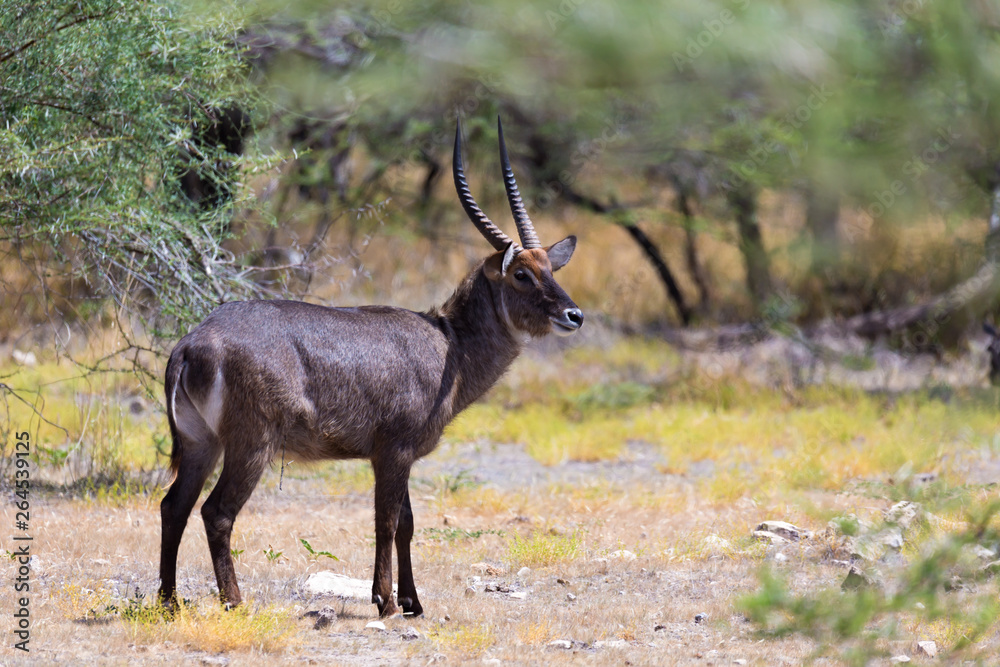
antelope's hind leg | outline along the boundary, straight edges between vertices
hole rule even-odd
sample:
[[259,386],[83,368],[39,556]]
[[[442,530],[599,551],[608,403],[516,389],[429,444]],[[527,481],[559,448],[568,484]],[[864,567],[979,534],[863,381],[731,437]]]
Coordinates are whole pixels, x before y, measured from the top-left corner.
[[207,479],[217,464],[221,452],[215,435],[208,434],[204,442],[198,443],[176,432],[174,438],[174,448],[179,456],[175,478],[161,504],[161,539],[160,572],[161,585],[158,596],[161,603],[169,608],[173,608],[177,602],[176,571],[179,545],[190,515]]
[[221,475],[215,487],[201,508],[221,601],[228,608],[236,607],[242,601],[231,553],[231,534],[236,517],[251,495],[268,463],[268,458],[261,455],[262,450],[271,451],[260,443],[239,442],[234,446],[232,442],[227,446]]

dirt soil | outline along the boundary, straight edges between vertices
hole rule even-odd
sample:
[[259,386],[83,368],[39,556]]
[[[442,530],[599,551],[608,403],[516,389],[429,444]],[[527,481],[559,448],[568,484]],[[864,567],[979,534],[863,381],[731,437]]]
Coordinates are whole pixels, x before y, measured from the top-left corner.
[[[256,614],[274,614],[290,619],[287,632],[264,651],[254,646],[254,637],[229,639],[172,629],[166,623],[144,630],[107,611],[109,603],[124,607],[136,591],[150,601],[157,587],[159,520],[157,504],[143,497],[112,503],[36,494],[32,507],[31,630],[30,655],[11,650],[9,613],[1,664],[310,664],[379,665],[408,664],[604,664],[793,665],[805,662],[816,645],[799,637],[763,641],[734,605],[739,596],[757,589],[757,570],[765,561],[785,570],[797,587],[836,586],[846,576],[843,565],[823,556],[821,542],[804,542],[775,549],[743,540],[761,519],[803,520],[802,516],[779,516],[779,508],[760,508],[748,499],[713,506],[696,497],[689,478],[659,472],[653,448],[634,442],[619,462],[540,466],[515,445],[445,445],[415,468],[411,485],[417,525],[414,547],[415,573],[426,616],[388,619],[383,630],[365,627],[377,618],[375,606],[361,601],[307,597],[302,586],[309,573],[328,570],[363,579],[370,578],[373,558],[372,498],[353,463],[334,472],[287,471],[279,492],[277,469],[271,471],[237,520],[233,546],[242,550],[236,566],[245,599]],[[202,522],[195,512],[181,547],[179,579],[180,592],[198,608],[213,607],[214,582]],[[510,548],[514,533],[529,541],[534,534],[577,546],[575,553],[524,569]],[[4,560],[0,606],[12,611],[16,562]],[[321,630],[307,613],[331,607],[337,618]],[[859,499],[837,494],[821,500],[831,507],[855,507]],[[316,551],[329,550],[341,560],[309,556],[298,540],[307,539]],[[913,641],[898,641],[888,650],[914,656]],[[3,504],[3,522],[13,526],[12,501]]]

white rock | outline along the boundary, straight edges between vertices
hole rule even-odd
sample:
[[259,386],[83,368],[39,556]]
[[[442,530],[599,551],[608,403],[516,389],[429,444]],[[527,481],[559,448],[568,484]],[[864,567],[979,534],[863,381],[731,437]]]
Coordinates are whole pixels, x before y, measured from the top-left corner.
[[906,655],[899,655],[891,658],[890,661],[892,664],[906,663],[912,662],[911,661],[910,657]]
[[731,544],[729,541],[714,534],[711,534],[704,539],[703,542],[704,547],[713,552],[716,553],[727,550],[731,548]]
[[356,579],[328,571],[324,571],[310,574],[301,588],[307,596],[335,596],[340,598],[370,602],[372,595],[372,584],[371,580]]
[[632,561],[636,560],[637,556],[632,552],[628,550],[618,550],[608,555],[612,559],[617,559],[627,561]]
[[966,547],[966,549],[971,555],[979,560],[987,562],[995,560],[997,555],[993,550],[977,544]]
[[526,577],[531,572],[530,568],[526,567],[523,567],[517,572],[517,576],[520,578]]
[[929,641],[918,641],[917,644],[918,652],[931,658],[937,657],[937,649],[936,642],[927,640]]
[[781,545],[790,542],[787,539],[773,532],[760,530],[756,530],[752,533],[752,537],[756,540],[766,542],[773,545]]
[[557,639],[558,640],[552,640],[546,645],[553,648],[564,649],[572,649],[572,642],[567,640]]
[[415,640],[421,637],[420,633],[415,628],[411,626],[406,628],[401,634],[401,638],[404,640]]
[[763,521],[756,529],[756,531],[762,531],[775,534],[789,541],[795,542],[812,537],[812,533],[787,522],[781,521]]
[[782,563],[787,562],[788,558],[784,553],[779,551],[774,554],[773,558],[775,562]]
[[745,659],[734,659],[732,664],[739,665],[747,665],[748,661]]
[[382,631],[386,631],[386,627],[384,623],[380,621],[373,621],[366,624],[366,629],[370,629]]
[[883,513],[883,516],[886,522],[894,524],[898,526],[904,531],[908,529],[912,523],[921,514],[921,505],[910,501],[902,501],[897,503]]
[[576,598],[576,596],[572,593],[567,593],[567,600],[571,602],[575,600]]
[[596,641],[593,646],[598,649],[603,648],[623,648],[627,646],[626,640],[616,639],[614,640],[604,640]]
[[22,352],[21,350],[14,349],[12,353],[12,357],[15,363],[24,366],[35,366],[37,363],[37,359],[34,353],[30,351],[26,352]]
[[524,591],[515,592],[509,593],[508,597],[512,599],[523,600],[528,596],[528,593]]

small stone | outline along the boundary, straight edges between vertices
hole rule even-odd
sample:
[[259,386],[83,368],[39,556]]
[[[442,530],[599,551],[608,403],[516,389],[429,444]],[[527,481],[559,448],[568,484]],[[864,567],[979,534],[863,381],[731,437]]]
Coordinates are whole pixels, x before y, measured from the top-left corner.
[[385,631],[386,627],[384,623],[380,621],[373,621],[366,624],[366,629],[370,629],[374,630]]
[[527,598],[528,594],[526,591],[520,591],[518,592],[512,592],[508,594],[508,597],[512,599],[522,600]]
[[706,620],[708,616],[707,614],[702,612],[703,613],[697,613],[694,617],[694,622],[699,624]]
[[522,567],[517,573],[517,577],[522,578],[527,576],[531,572],[530,568],[526,567]]
[[223,656],[205,656],[200,659],[201,664],[213,666],[223,667],[230,664],[230,660]]
[[20,350],[14,349],[12,353],[12,357],[14,362],[19,365],[32,367],[37,365],[37,359],[34,353],[30,351],[24,352]]
[[572,642],[566,640],[560,639],[550,641],[547,645],[548,647],[567,650],[572,648]]
[[449,614],[445,614],[444,619],[445,622],[447,622],[451,621],[451,618]]
[[783,552],[779,551],[773,555],[773,559],[775,562],[782,563],[787,562],[788,558]]
[[470,586],[465,589],[464,594],[467,597],[472,597],[475,595],[476,591],[473,587]]
[[967,547],[967,549],[972,555],[974,557],[981,561],[987,562],[991,562],[995,560],[997,556],[996,552],[993,550],[977,544]]
[[603,648],[624,648],[627,644],[625,640],[619,639],[613,640],[601,640],[594,642],[593,646],[598,649]]
[[566,579],[562,578],[557,578],[557,583],[563,585],[569,585],[570,581]]
[[457,518],[451,515],[445,514],[443,516],[443,525],[448,526],[453,526],[457,525]]
[[421,636],[420,634],[414,627],[410,626],[405,629],[401,634],[401,639],[408,641],[419,639]]
[[876,576],[871,575],[860,568],[856,566],[852,566],[840,588],[845,591],[850,590],[858,590],[868,588],[881,588],[881,585]]
[[715,553],[731,549],[731,544],[729,541],[714,534],[712,534],[703,539],[703,545],[709,550]]
[[752,532],[752,537],[756,540],[766,542],[773,545],[780,545],[785,544],[789,541],[780,535],[769,531],[757,530]]
[[748,661],[745,659],[734,659],[732,664],[739,665],[747,665]]
[[774,534],[789,541],[797,542],[803,539],[808,539],[812,537],[812,533],[784,521],[763,521],[755,530],[755,532],[761,531]]
[[567,593],[567,597],[566,595],[567,600],[571,602],[575,600],[576,598],[576,596],[572,593]]
[[917,517],[921,514],[921,505],[910,501],[902,501],[897,503],[883,513],[884,520],[888,523],[897,525],[901,530],[906,531]]
[[322,609],[315,611],[310,611],[303,615],[303,618],[315,618],[316,620],[314,626],[314,630],[321,630],[331,625],[333,621],[337,619],[337,612],[331,607],[323,607]]
[[654,626],[654,632],[662,631],[666,629],[666,626],[662,624],[658,624]]
[[499,576],[504,574],[504,568],[496,566],[484,562],[480,562],[470,565],[472,570],[490,576]]
[[979,571],[984,574],[991,576],[997,574],[1000,570],[1000,560],[994,560],[994,561],[987,563],[979,568]]
[[891,658],[890,662],[894,664],[907,663],[911,662],[910,656],[905,655],[898,655]]
[[937,649],[936,642],[928,640],[929,641],[918,641],[917,646],[918,652],[928,657],[933,658],[937,656]]
[[633,561],[637,558],[636,554],[628,550],[618,550],[608,555],[612,559],[617,559],[627,561]]

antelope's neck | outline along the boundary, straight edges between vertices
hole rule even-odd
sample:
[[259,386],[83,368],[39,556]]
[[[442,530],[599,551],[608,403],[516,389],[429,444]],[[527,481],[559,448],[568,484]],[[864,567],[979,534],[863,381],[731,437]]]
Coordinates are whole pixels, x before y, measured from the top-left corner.
[[499,295],[485,276],[480,266],[470,273],[451,297],[437,312],[449,341],[448,364],[454,371],[455,389],[452,414],[457,414],[488,391],[502,376],[521,351],[522,343],[500,317],[501,306],[497,301]]

